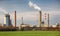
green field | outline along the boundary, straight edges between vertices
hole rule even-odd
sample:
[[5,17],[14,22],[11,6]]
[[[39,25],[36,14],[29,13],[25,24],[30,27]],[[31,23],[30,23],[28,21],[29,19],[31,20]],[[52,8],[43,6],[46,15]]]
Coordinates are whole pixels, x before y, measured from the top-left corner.
[[6,31],[4,32],[0,32],[0,36],[60,36],[60,31]]

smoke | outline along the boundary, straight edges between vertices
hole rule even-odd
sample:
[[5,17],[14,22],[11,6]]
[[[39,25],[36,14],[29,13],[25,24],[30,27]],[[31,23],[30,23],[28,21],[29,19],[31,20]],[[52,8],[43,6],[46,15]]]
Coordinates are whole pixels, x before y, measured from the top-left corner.
[[32,7],[37,10],[40,11],[41,10],[39,6],[35,4],[30,1],[29,1],[28,5],[31,7]]
[[7,12],[7,11],[1,8],[0,7],[0,12],[3,12],[5,15]]

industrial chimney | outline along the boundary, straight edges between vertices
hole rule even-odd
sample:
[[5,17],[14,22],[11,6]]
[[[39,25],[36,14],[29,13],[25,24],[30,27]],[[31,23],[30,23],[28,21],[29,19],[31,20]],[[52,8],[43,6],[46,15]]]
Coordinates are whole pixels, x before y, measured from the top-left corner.
[[41,27],[42,17],[42,13],[43,12],[39,11],[39,17],[38,21],[39,19],[38,23],[38,27]]
[[48,28],[49,26],[49,13],[48,15]]
[[16,29],[16,12],[15,10],[14,17],[14,21],[15,27]]

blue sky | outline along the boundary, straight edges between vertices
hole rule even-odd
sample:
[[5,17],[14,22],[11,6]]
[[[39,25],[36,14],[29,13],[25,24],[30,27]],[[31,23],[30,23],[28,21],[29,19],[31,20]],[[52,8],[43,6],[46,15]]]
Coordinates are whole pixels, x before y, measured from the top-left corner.
[[[37,19],[38,15],[38,11],[33,8],[29,7],[28,5],[29,1],[33,2],[33,3],[38,5],[41,9],[42,13],[48,13],[50,14],[50,24],[60,23],[60,0],[0,0],[0,9],[6,10],[5,11],[10,13],[12,21],[13,24],[14,22],[14,16],[11,15],[13,15],[15,10],[17,11],[17,25],[21,24],[21,18],[23,15],[24,21],[24,23],[28,24],[32,24],[35,25],[36,24],[37,26],[38,22],[38,17]],[[1,19],[0,23],[3,23],[4,21],[4,14],[5,12],[0,10],[0,21]],[[3,12],[4,12],[4,13],[3,14]],[[44,15],[45,14],[43,14],[43,15]]]

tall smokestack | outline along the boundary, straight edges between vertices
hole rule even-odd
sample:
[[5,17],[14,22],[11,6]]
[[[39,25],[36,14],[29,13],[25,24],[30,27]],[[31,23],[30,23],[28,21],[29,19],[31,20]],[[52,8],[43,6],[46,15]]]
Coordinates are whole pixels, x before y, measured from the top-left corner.
[[14,22],[16,28],[16,12],[15,10],[14,17]]
[[39,11],[39,20],[38,27],[41,27],[42,17],[42,13],[43,12]]
[[24,24],[23,21],[23,16],[22,19],[22,26]]
[[49,26],[49,13],[48,15],[48,28]]

